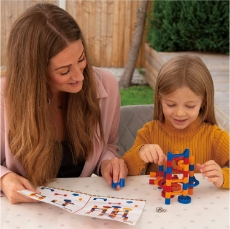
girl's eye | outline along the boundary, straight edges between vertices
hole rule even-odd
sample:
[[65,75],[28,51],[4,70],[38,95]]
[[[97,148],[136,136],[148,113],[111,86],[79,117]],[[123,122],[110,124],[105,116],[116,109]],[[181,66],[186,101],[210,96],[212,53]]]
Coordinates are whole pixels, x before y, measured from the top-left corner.
[[186,107],[191,109],[195,107],[196,106],[188,106]]
[[69,68],[66,72],[60,74],[63,75],[61,76],[68,74],[70,70]]
[[168,107],[174,107],[176,105],[174,104],[167,104]]

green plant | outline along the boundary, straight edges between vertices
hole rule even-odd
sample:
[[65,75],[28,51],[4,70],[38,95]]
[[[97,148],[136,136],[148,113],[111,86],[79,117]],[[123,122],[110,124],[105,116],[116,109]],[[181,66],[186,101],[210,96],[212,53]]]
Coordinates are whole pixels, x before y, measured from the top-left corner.
[[137,68],[137,69],[140,75],[141,74],[144,78],[145,76],[145,69],[143,68]]
[[191,1],[176,1],[170,0],[168,1],[154,1],[152,4],[151,11],[148,17],[148,25],[147,40],[151,47],[158,51],[199,51],[212,52],[229,53],[229,1],[208,1],[210,0],[202,1],[195,0]]
[[139,85],[135,85],[137,86],[133,86],[126,88],[120,89],[121,100],[121,104],[122,106],[129,105],[134,105],[149,104],[153,104],[154,102],[154,93],[153,89],[149,86],[145,85],[141,86]]

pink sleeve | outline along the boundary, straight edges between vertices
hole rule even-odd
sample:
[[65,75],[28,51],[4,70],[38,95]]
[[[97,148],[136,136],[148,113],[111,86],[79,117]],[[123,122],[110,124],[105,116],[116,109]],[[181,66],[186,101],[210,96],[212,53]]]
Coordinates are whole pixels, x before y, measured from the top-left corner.
[[106,160],[110,160],[115,157],[121,158],[120,157],[119,153],[118,155],[119,148],[116,144],[118,140],[118,132],[120,117],[120,96],[118,82],[116,78],[110,73],[106,71],[101,71],[103,70],[99,69],[99,73],[101,76],[102,83],[106,91],[106,95],[108,95],[103,98],[100,98],[100,104],[102,115],[102,120],[104,131],[105,142],[106,144],[105,149],[102,150],[97,166],[96,172],[98,175],[100,167],[102,161]]
[[6,114],[5,103],[5,98],[3,94],[3,79],[1,79],[1,126],[0,124],[1,132],[1,164],[0,177],[1,177],[10,172],[13,172],[18,174],[19,175],[25,176],[25,172],[20,163],[16,160],[14,158],[9,147],[8,138],[8,127]]
[[90,176],[95,172],[98,176],[100,170],[101,162],[105,160],[110,160],[115,157],[121,158],[118,153],[119,148],[116,144],[118,140],[118,132],[120,117],[120,96],[118,82],[116,78],[109,72],[105,70],[98,68],[94,67],[95,76],[98,86],[98,94],[99,104],[101,112],[101,117],[104,134],[105,145],[102,143],[96,134],[94,135],[95,139],[94,144],[94,151],[91,157],[86,161],[82,172],[80,176],[83,177]]
[[5,119],[5,107],[3,91],[3,83],[1,79],[1,122],[0,126],[1,128],[1,166],[0,177],[4,176],[5,174],[10,172],[10,170],[5,167],[6,155],[6,147],[7,149],[6,145],[8,145],[6,141],[7,141],[7,123]]
[[110,161],[113,157],[117,156],[116,157],[120,158],[120,156],[117,152],[119,151],[119,147],[116,144],[118,140],[118,132],[120,117],[120,95],[117,96],[117,101],[116,105],[113,119],[109,134],[107,143],[107,147],[105,152],[101,158],[101,161],[109,159]]

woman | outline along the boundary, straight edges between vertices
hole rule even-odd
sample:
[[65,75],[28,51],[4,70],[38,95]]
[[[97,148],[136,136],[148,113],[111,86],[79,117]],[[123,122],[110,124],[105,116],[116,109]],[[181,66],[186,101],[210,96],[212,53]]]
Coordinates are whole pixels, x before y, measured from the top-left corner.
[[87,177],[95,173],[103,176],[109,185],[113,182],[118,182],[121,177],[126,177],[127,167],[117,153],[118,149],[115,144],[118,139],[118,128],[120,108],[120,99],[117,80],[109,73],[100,69],[91,66],[84,38],[78,25],[70,14],[57,6],[50,4],[37,4],[24,12],[16,21],[13,26],[9,37],[7,53],[7,61],[5,77],[2,76],[1,107],[1,189],[11,203],[26,202],[33,201],[18,194],[17,190],[28,189],[35,192],[35,186],[44,185],[58,177]]

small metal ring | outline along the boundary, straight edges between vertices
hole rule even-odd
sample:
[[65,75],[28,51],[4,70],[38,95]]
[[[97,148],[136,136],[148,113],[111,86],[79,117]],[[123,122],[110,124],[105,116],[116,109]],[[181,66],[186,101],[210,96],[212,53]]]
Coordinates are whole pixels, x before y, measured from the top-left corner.
[[161,208],[163,207],[158,207],[157,206],[156,211],[160,213],[162,212],[166,212],[168,210]]

